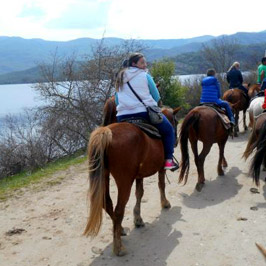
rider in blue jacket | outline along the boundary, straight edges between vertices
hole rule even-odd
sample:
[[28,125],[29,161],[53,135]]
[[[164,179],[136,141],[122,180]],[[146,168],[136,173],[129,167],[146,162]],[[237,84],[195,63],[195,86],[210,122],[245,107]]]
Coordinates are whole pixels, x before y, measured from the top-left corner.
[[209,69],[207,72],[207,77],[205,77],[202,81],[201,86],[202,84],[202,90],[200,102],[203,103],[214,103],[225,109],[228,116],[232,125],[235,125],[235,120],[230,106],[228,102],[220,99],[221,96],[220,85],[216,77],[215,78],[216,71],[213,69]]

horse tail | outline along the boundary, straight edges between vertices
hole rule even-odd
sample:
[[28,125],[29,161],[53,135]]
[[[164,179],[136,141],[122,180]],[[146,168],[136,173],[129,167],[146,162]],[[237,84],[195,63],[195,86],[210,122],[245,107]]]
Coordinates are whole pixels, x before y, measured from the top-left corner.
[[252,133],[249,138],[247,145],[242,157],[242,159],[243,157],[246,161],[247,159],[251,154],[255,148],[257,143],[256,139],[257,139],[255,127],[255,125],[253,125]]
[[106,150],[112,141],[112,132],[110,128],[106,127],[100,127],[93,132],[90,137],[88,147],[89,173],[89,178],[90,186],[88,192],[88,197],[90,201],[89,218],[88,216],[87,224],[85,230],[83,234],[87,236],[91,236],[93,237],[97,235],[100,229],[102,222],[102,209],[105,203],[105,180],[104,171],[106,168],[105,158],[106,156]]
[[260,130],[257,143],[256,144],[256,152],[253,158],[250,168],[250,173],[252,176],[257,186],[259,185],[260,168],[266,154],[266,123],[265,121]]
[[181,169],[179,177],[179,183],[181,183],[184,179],[185,181],[185,185],[187,182],[189,170],[189,156],[188,143],[189,131],[191,127],[197,125],[198,122],[200,117],[200,114],[195,112],[190,112],[185,118],[182,124],[179,137],[180,141],[181,153],[182,157],[181,164]]

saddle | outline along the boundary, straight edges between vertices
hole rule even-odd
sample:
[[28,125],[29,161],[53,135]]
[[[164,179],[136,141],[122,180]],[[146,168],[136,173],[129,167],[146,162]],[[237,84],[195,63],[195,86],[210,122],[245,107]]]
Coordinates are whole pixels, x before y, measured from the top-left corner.
[[215,103],[200,103],[199,106],[205,106],[210,107],[214,109],[218,112],[222,114],[226,115],[226,111],[221,107],[217,104]]
[[202,103],[198,106],[201,107],[205,107],[213,109],[218,115],[222,122],[222,123],[226,130],[231,130],[232,127],[231,126],[230,121],[227,115],[226,114],[225,110],[218,105],[214,103]]
[[127,122],[133,124],[139,128],[146,134],[150,137],[153,138],[161,139],[161,136],[157,128],[152,125],[145,120],[146,119],[140,118],[127,118],[120,121],[123,122]]

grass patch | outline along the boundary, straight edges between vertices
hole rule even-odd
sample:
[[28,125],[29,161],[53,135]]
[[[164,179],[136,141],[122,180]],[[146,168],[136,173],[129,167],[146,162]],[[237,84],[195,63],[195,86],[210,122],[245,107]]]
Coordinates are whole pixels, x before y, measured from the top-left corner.
[[[81,155],[84,155],[84,152],[78,152],[73,155],[62,158],[48,164],[44,167],[36,170],[32,172],[24,172],[8,177],[4,178],[0,180],[0,201],[5,200],[10,196],[20,189],[37,183],[44,179],[49,177],[53,174],[58,171],[67,169],[70,166],[82,163],[82,162],[86,161],[87,157]],[[56,185],[61,183],[60,180],[54,180],[48,181],[48,185]]]

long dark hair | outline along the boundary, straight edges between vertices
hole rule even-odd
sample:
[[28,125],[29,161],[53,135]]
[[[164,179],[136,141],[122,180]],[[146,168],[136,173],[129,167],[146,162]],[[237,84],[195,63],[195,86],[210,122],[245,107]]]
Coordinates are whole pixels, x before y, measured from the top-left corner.
[[123,82],[123,78],[125,70],[129,67],[132,67],[134,62],[135,65],[140,59],[144,57],[145,56],[141,53],[134,53],[130,55],[129,59],[124,60],[122,64],[122,68],[119,72],[116,79],[115,86],[117,92],[121,86],[122,88]]

